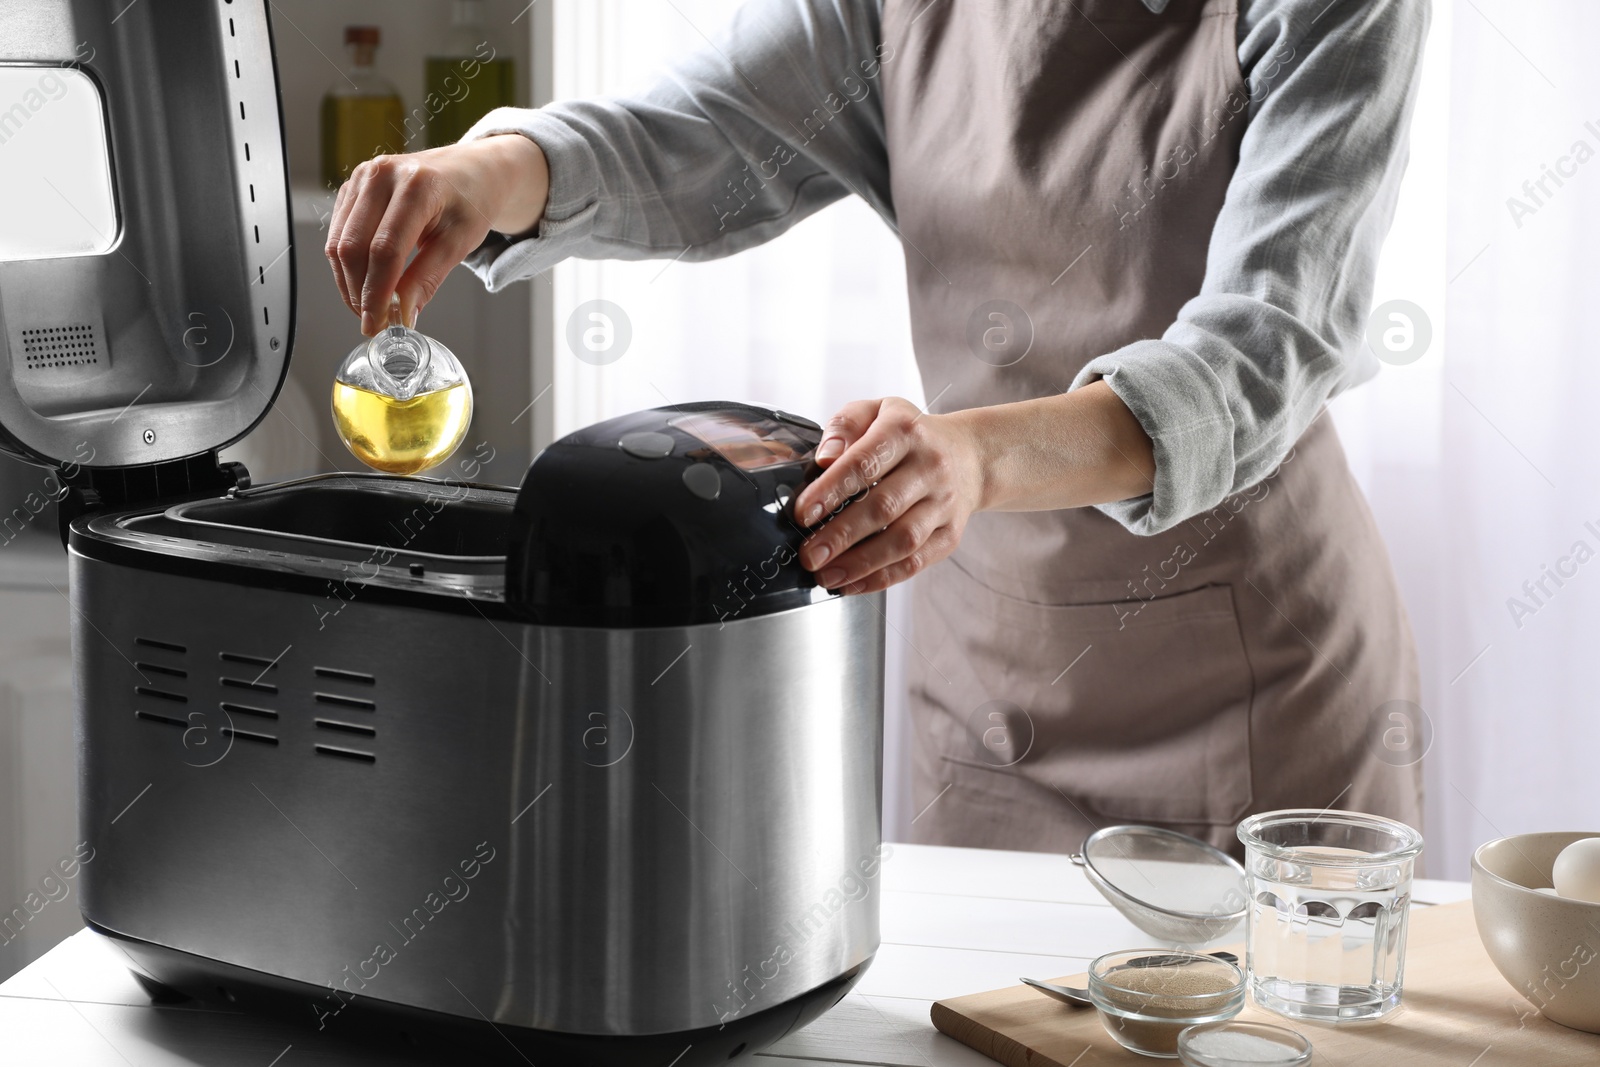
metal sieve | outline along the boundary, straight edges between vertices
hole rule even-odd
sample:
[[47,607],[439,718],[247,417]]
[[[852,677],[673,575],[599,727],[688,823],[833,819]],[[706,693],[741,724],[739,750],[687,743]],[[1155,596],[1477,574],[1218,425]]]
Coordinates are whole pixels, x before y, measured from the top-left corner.
[[1081,852],[1070,857],[1107,901],[1139,929],[1164,942],[1181,945],[1200,945],[1218,940],[1235,930],[1244,918],[1248,900],[1244,868],[1231,857],[1207,843],[1175,831],[1141,825],[1119,825],[1100,829],[1085,840]]

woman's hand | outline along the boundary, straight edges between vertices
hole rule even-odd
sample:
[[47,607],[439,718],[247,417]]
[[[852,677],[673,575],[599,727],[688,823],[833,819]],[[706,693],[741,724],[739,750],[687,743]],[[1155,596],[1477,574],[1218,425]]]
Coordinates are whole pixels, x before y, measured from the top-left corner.
[[404,155],[381,156],[359,165],[338,192],[325,249],[345,304],[362,319],[362,333],[372,337],[386,325],[392,295],[398,292],[404,319],[408,324],[433,297],[447,275],[493,231],[516,235],[532,229],[543,215],[549,191],[548,165],[540,148],[528,138],[512,133]]
[[799,559],[824,588],[852,593],[873,592],[904,580],[953,553],[971,515],[978,510],[1022,511],[1063,509],[1123,500],[1152,492],[1155,470],[1154,445],[1137,419],[1105,381],[1099,381],[1063,394],[1009,404],[967,409],[943,415],[925,414],[907,400],[896,398],[848,404],[827,424],[816,458],[826,471],[801,493],[794,514],[806,527],[816,527],[830,512],[839,514],[807,539]]
[[970,515],[982,505],[983,473],[978,445],[957,416],[925,414],[908,400],[891,398],[847,404],[827,425],[816,458],[827,470],[796,499],[795,515],[809,528],[834,511],[839,514],[809,538],[800,552],[801,565],[814,572],[823,588],[851,593],[870,593],[904,580],[954,552]]

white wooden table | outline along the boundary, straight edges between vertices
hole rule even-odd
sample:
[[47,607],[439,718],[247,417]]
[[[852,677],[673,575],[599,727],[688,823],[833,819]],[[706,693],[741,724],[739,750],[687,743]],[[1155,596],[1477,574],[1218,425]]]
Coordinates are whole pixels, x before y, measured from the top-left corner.
[[[983,1067],[993,1062],[935,1031],[928,1019],[931,1001],[1017,983],[1018,976],[1054,977],[1081,972],[1096,955],[1151,942],[1109,907],[1065,856],[897,845],[883,868],[882,949],[860,985],[835,1011],[752,1059],[752,1067],[823,1067],[840,1064],[904,1067]],[[392,1061],[348,1047],[333,1051],[304,1044],[301,1034],[266,1019],[216,1009],[152,1007],[115,952],[86,932],[72,936],[0,987],[0,1063],[81,1067],[375,1067]],[[1421,881],[1413,894],[1420,903],[1447,903],[1470,895],[1465,883]]]

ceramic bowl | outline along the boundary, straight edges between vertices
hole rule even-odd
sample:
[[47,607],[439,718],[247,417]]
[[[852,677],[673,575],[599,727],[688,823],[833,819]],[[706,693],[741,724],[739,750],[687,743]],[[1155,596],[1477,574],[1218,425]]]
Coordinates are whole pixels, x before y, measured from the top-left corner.
[[1552,869],[1557,855],[1574,840],[1600,836],[1596,833],[1548,832],[1512,836],[1487,843],[1478,849],[1472,858],[1472,900],[1477,927],[1488,955],[1508,982],[1550,1020],[1578,1030],[1600,1034],[1600,904],[1559,898],[1536,890],[1552,886]]

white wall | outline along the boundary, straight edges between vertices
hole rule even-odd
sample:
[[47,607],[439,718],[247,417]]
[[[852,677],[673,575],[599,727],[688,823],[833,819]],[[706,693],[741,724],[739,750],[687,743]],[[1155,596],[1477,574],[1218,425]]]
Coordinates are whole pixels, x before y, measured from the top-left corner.
[[[29,917],[19,938],[13,930],[0,935],[0,981],[5,979],[82,925],[74,896],[50,902],[33,914],[28,904],[29,893],[59,892],[42,884],[58,860],[71,854],[77,841],[75,775],[65,553],[55,533],[52,511],[38,520],[39,527],[0,545],[0,920],[20,906]],[[0,456],[0,487],[37,483],[43,472]]]

